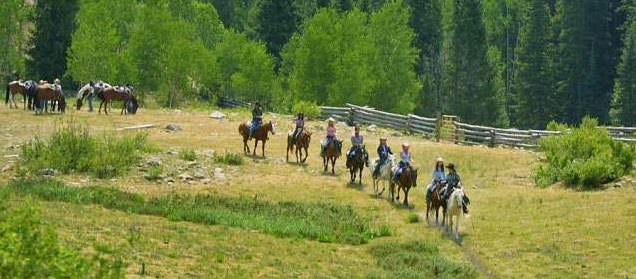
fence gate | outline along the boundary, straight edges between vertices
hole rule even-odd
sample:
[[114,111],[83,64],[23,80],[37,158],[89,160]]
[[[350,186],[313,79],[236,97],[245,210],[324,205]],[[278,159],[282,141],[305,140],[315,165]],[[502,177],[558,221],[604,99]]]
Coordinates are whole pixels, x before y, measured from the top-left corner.
[[460,136],[454,122],[459,122],[460,120],[459,116],[446,115],[442,115],[440,120],[439,127],[439,139],[442,141],[447,141],[456,142]]

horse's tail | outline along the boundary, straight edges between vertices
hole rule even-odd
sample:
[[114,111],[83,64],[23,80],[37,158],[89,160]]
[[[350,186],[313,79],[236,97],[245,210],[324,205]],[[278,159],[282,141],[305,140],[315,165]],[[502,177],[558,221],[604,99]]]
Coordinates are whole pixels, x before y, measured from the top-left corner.
[[6,90],[5,105],[8,104],[10,95],[10,87],[11,86],[7,85]]

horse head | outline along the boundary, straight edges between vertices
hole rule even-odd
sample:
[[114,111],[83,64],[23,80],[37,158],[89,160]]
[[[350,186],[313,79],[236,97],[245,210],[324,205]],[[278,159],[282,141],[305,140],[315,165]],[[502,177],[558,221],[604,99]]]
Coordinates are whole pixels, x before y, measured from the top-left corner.
[[129,113],[136,114],[137,110],[138,110],[139,106],[138,102],[135,96],[133,94],[132,97],[131,101],[132,107]]
[[416,168],[411,168],[411,178],[413,187],[417,187],[417,181],[418,173],[418,169]]
[[268,124],[269,128],[269,132],[270,130],[272,134],[275,135],[276,133],[276,131],[275,126],[273,122],[269,121]]

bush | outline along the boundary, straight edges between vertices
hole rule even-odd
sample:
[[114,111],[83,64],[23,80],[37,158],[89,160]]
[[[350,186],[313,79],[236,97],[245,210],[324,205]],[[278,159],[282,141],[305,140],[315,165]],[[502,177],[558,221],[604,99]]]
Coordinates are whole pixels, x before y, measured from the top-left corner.
[[108,260],[98,253],[92,257],[82,257],[77,253],[60,245],[54,231],[43,222],[37,210],[32,206],[30,202],[20,203],[18,208],[9,208],[4,204],[8,196],[5,192],[0,200],[0,260],[0,278],[124,278],[124,263],[120,260]]
[[21,148],[20,166],[33,173],[45,169],[55,169],[64,173],[77,172],[90,173],[99,178],[111,178],[124,173],[133,165],[137,164],[141,159],[141,153],[150,150],[147,146],[147,138],[145,134],[139,133],[132,136],[128,135],[119,137],[106,133],[99,137],[91,135],[86,128],[78,126],[71,121],[56,130],[49,139],[43,140],[37,137],[23,144]]
[[420,219],[418,215],[414,213],[412,213],[408,215],[407,220],[408,223],[416,223],[420,222]]
[[196,161],[197,158],[196,155],[195,151],[192,149],[186,148],[184,148],[180,150],[179,155],[180,158],[187,161]]
[[536,184],[540,186],[547,186],[559,181],[569,186],[588,188],[594,188],[615,180],[628,173],[632,166],[636,150],[631,146],[613,140],[606,130],[598,128],[598,123],[596,119],[585,117],[582,121],[580,127],[572,129],[570,133],[564,135],[545,138],[540,142],[540,146],[546,157],[546,162],[534,169],[533,174]]
[[317,102],[301,101],[296,101],[292,107],[292,113],[295,115],[302,112],[305,116],[305,118],[310,119],[315,119],[320,117],[321,115],[321,111],[320,107],[315,103]]
[[155,165],[157,166],[151,166],[148,170],[147,174],[143,177],[146,179],[152,181],[158,180],[162,178],[163,172],[164,171],[163,166],[159,165]]
[[558,121],[551,120],[547,125],[546,129],[549,131],[561,131],[561,132],[565,131],[569,129],[569,127],[567,124],[556,122]]
[[224,155],[220,155],[216,154],[214,156],[214,161],[217,163],[231,165],[242,165],[243,163],[243,156],[239,154],[225,151]]

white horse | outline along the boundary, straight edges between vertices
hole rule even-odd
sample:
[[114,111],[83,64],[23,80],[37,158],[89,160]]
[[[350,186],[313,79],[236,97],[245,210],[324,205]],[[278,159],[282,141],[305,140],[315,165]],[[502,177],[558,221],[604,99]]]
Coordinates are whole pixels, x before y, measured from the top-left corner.
[[[387,185],[390,181],[392,176],[392,170],[395,165],[395,156],[390,153],[387,159],[384,164],[380,166],[380,173],[378,177],[373,177],[373,172],[376,168],[376,167],[380,160],[375,160],[372,167],[370,169],[373,178],[374,192],[376,195],[381,196],[385,190]],[[380,182],[382,185],[382,191],[378,192]]]
[[455,238],[459,240],[459,222],[460,218],[463,213],[463,207],[464,193],[462,188],[455,188],[448,199],[447,204],[447,213],[446,215],[448,219],[448,223],[447,224],[451,234],[453,233],[453,216],[456,216],[455,225]]

